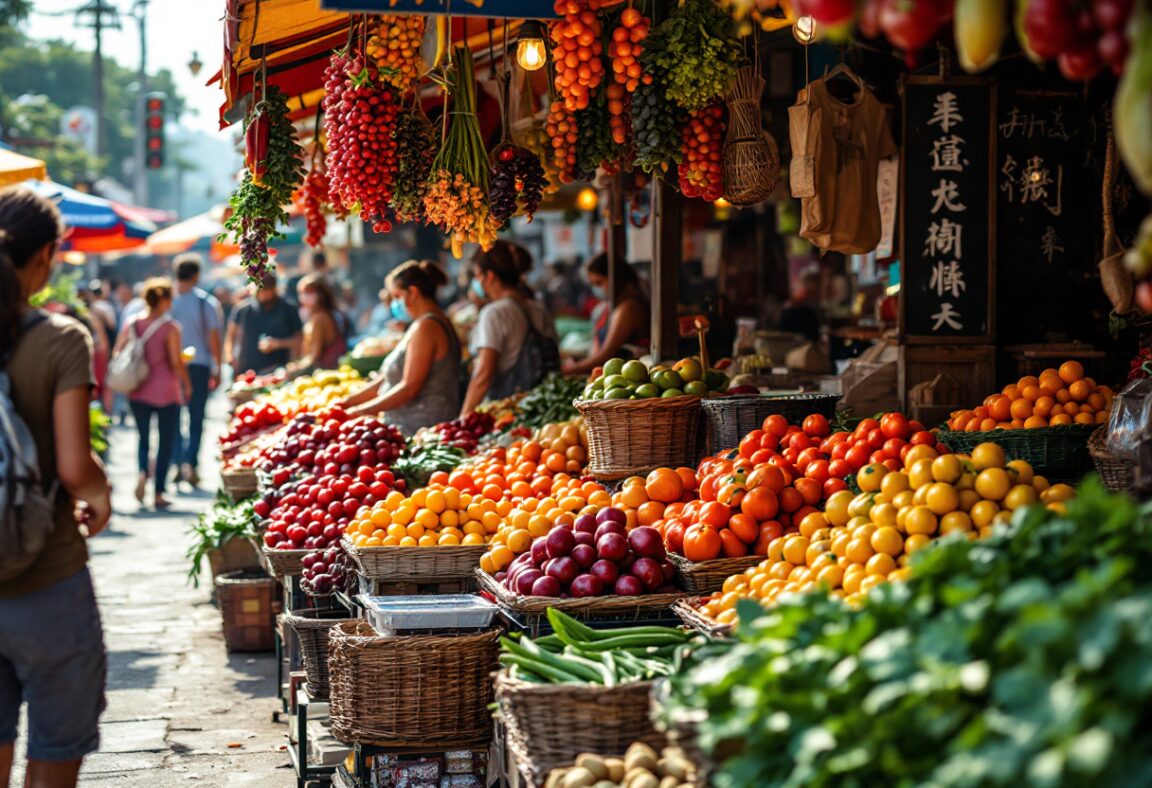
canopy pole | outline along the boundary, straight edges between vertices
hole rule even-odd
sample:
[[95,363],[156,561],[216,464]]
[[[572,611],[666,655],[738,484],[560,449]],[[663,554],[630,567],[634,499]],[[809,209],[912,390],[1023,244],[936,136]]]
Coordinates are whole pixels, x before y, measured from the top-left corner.
[[617,267],[628,264],[626,244],[626,229],[623,216],[624,173],[620,173],[612,177],[609,185],[607,218],[606,249],[608,260],[608,281],[607,290],[610,308],[614,310],[618,302],[617,291],[618,283],[616,275]]
[[653,235],[653,255],[651,275],[652,304],[651,313],[651,347],[653,360],[657,363],[678,356],[679,336],[678,312],[680,273],[683,252],[682,239],[682,196],[663,179],[655,179],[654,187],[652,231]]

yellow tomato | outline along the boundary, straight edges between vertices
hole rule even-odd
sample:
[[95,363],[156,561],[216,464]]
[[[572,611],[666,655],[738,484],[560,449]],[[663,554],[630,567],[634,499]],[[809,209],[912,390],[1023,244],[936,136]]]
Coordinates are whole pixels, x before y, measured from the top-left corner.
[[911,489],[918,490],[928,485],[933,483],[934,479],[932,471],[933,461],[926,458],[916,461],[909,465],[908,473]]
[[1003,503],[1005,508],[1013,511],[1018,508],[1034,504],[1038,502],[1039,496],[1033,486],[1026,484],[1018,484],[1012,487],[1003,499]]
[[942,536],[956,531],[969,532],[973,530],[973,524],[969,515],[961,511],[952,511],[944,515],[940,521],[940,532]]
[[1032,484],[1034,477],[1034,472],[1032,466],[1024,460],[1014,460],[1007,463],[1006,469],[1014,480],[1016,484]]
[[886,467],[878,463],[872,463],[860,469],[857,475],[857,484],[863,492],[878,492],[881,488],[882,480],[889,470]]
[[932,534],[937,531],[938,525],[936,514],[926,506],[915,506],[909,512],[905,521],[905,528],[908,534]]
[[1006,459],[1003,448],[996,443],[987,442],[977,445],[972,452],[972,461],[978,471],[994,468],[1002,469],[1005,465]]
[[902,471],[886,473],[881,480],[881,493],[890,501],[894,501],[895,497],[899,494],[910,489],[910,485],[908,475]]
[[963,465],[959,458],[953,454],[945,454],[933,460],[931,467],[931,473],[936,482],[940,483],[953,484],[959,480],[964,471]]
[[870,545],[875,552],[894,557],[899,555],[903,551],[904,540],[900,533],[893,527],[884,526],[876,530],[870,537]]
[[[995,501],[1000,501],[1006,496],[1011,486],[1011,481],[1006,471],[998,467],[990,467],[981,471],[976,480],[975,490],[985,499]],[[995,444],[981,444],[981,446],[993,445]]]
[[926,496],[925,503],[932,512],[939,516],[952,512],[959,508],[960,501],[958,492],[952,485],[941,482],[936,482],[929,486]]

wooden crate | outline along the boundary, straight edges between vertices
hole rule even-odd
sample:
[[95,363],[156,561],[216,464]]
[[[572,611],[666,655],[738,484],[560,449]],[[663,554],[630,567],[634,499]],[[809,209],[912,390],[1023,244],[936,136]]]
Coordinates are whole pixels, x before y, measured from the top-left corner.
[[[905,345],[900,348],[898,371],[898,391],[906,413],[930,427],[938,426],[952,410],[977,406],[987,396],[997,390],[995,371],[996,351],[993,345]],[[957,400],[953,402],[945,402],[936,397],[919,404],[913,401],[912,388],[935,381],[940,377],[939,391],[947,393],[947,398]]]

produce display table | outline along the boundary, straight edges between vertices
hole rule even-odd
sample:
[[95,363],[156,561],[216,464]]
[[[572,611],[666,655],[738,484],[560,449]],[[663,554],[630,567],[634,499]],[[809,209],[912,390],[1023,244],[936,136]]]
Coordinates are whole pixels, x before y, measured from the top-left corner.
[[293,733],[289,752],[297,778],[297,788],[305,788],[309,782],[318,782],[320,786],[331,785],[333,775],[337,768],[338,764],[327,765],[311,763],[309,748],[309,722],[308,711],[313,702],[305,687],[300,687],[296,689],[295,712],[292,719]]

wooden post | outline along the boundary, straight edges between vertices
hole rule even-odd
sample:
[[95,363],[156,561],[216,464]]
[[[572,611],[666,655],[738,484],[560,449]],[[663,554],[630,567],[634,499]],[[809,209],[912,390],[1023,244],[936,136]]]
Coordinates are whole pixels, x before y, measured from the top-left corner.
[[653,219],[653,260],[651,275],[652,302],[651,307],[651,345],[652,357],[656,363],[677,356],[679,341],[678,312],[679,283],[682,260],[682,203],[680,194],[662,179],[654,182]]
[[617,283],[615,274],[618,265],[627,265],[626,232],[623,204],[623,195],[624,189],[623,174],[618,174],[611,179],[608,194],[608,210],[604,213],[607,217],[606,240],[605,246],[608,259],[608,281],[607,290],[611,310],[617,305],[616,293]]

